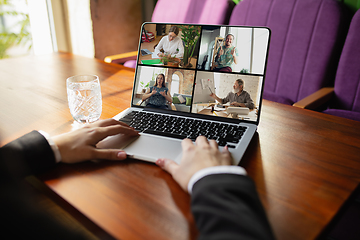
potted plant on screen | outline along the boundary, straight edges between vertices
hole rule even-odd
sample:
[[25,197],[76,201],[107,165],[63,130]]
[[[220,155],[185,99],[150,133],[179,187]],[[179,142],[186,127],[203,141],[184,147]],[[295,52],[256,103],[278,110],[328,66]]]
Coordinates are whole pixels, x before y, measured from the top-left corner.
[[149,82],[145,84],[142,80],[140,83],[140,85],[142,89],[142,93],[145,93],[146,92],[146,88],[149,87]]
[[172,56],[169,54],[165,53],[164,56],[162,56],[160,60],[161,60],[161,61],[164,65],[174,67],[178,67],[179,63],[180,63],[180,59],[175,57],[175,56],[176,55]]
[[194,53],[195,47],[198,40],[200,36],[200,27],[198,26],[189,26],[185,25],[183,26],[179,26],[182,32],[181,38],[184,44],[184,52],[183,59],[180,65],[184,67],[192,67],[190,61]]

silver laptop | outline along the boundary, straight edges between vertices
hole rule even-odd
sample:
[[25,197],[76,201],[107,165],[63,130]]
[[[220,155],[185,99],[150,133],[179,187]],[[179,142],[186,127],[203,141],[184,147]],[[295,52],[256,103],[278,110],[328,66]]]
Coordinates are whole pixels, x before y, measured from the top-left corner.
[[217,141],[220,149],[227,145],[235,164],[239,163],[255,132],[259,123],[266,66],[270,37],[270,29],[263,27],[174,24],[154,23],[144,23],[142,27],[138,52],[144,49],[151,51],[151,54],[138,54],[131,104],[131,107],[113,117],[130,125],[140,132],[140,136],[136,138],[128,138],[122,135],[110,137],[99,143],[99,147],[123,148],[131,158],[154,162],[160,158],[168,158],[180,162],[182,153],[181,142],[183,138],[191,138],[194,142],[197,136],[202,135]]

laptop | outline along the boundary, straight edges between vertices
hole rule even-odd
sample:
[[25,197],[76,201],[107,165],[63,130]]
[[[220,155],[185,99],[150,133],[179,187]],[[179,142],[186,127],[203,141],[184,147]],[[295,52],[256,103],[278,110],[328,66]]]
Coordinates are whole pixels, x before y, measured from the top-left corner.
[[[201,135],[217,141],[220,149],[227,146],[232,155],[234,165],[239,163],[257,129],[260,119],[262,98],[270,37],[270,29],[261,27],[158,23],[144,23],[140,32],[152,32],[156,37],[151,41],[140,41],[132,95],[131,106],[113,118],[125,122],[140,132],[140,136],[135,138],[122,135],[108,137],[97,145],[101,148],[120,148],[126,151],[130,158],[153,162],[160,158],[166,158],[171,159],[179,163],[182,156],[182,150],[181,143],[184,138],[190,138],[194,143],[197,136]],[[178,31],[177,37],[170,41],[169,34]],[[152,50],[151,54],[140,54],[143,49]],[[239,95],[236,91],[242,82],[243,90]]]

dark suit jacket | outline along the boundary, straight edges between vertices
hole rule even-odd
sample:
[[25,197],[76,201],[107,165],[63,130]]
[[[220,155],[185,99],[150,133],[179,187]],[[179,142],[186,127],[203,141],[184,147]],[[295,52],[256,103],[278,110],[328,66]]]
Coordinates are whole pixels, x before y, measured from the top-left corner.
[[209,240],[214,239],[238,239],[245,240],[252,239],[256,240],[263,239],[274,239],[274,237],[266,215],[255,188],[253,181],[247,176],[231,174],[215,174],[204,177],[194,184],[191,199],[191,204],[192,210],[199,232],[199,239]]
[[86,239],[82,234],[66,227],[54,219],[38,202],[37,196],[28,192],[29,188],[24,179],[27,175],[43,172],[56,165],[53,152],[46,139],[36,131],[34,131],[0,148],[0,206],[1,234],[11,239]]
[[[1,186],[0,197],[0,207],[2,227],[2,235],[12,236],[13,239],[85,239],[81,234],[65,227],[58,223],[37,204],[34,198],[26,192],[22,185],[22,180],[25,176],[42,172],[56,165],[53,152],[47,141],[40,133],[34,131],[0,148],[0,182]],[[192,201],[192,209],[199,232],[199,239],[274,239],[264,211],[257,194],[253,183],[248,177],[229,174],[214,174],[201,179],[193,186]]]

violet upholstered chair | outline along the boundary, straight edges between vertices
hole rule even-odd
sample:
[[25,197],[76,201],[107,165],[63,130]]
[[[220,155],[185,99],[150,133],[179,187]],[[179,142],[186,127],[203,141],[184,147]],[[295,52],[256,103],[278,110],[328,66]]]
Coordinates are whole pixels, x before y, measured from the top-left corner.
[[360,10],[358,10],[353,17],[349,29],[341,55],[336,75],[334,88],[324,88],[293,105],[299,107],[316,110],[321,105],[329,100],[330,100],[326,110],[322,111],[325,113],[350,119],[360,121]]
[[291,105],[321,88],[327,86],[333,86],[336,68],[345,36],[348,25],[341,4],[336,0],[242,0],[234,9],[231,15],[229,25],[266,26],[271,29],[271,36],[265,82],[264,93],[264,98],[269,100]]
[[153,12],[152,18],[152,22],[169,23],[183,23],[206,24],[227,24],[229,20],[231,12],[235,4],[230,0],[179,0],[158,0]]
[[[235,5],[232,0],[158,0],[154,9],[151,21],[161,23],[183,23],[206,24],[212,24],[217,25],[228,24],[231,13]],[[131,53],[129,57],[129,53],[114,55],[105,57],[104,62],[124,63],[125,67],[135,68],[136,62],[137,51]],[[121,58],[128,61],[120,60]]]

